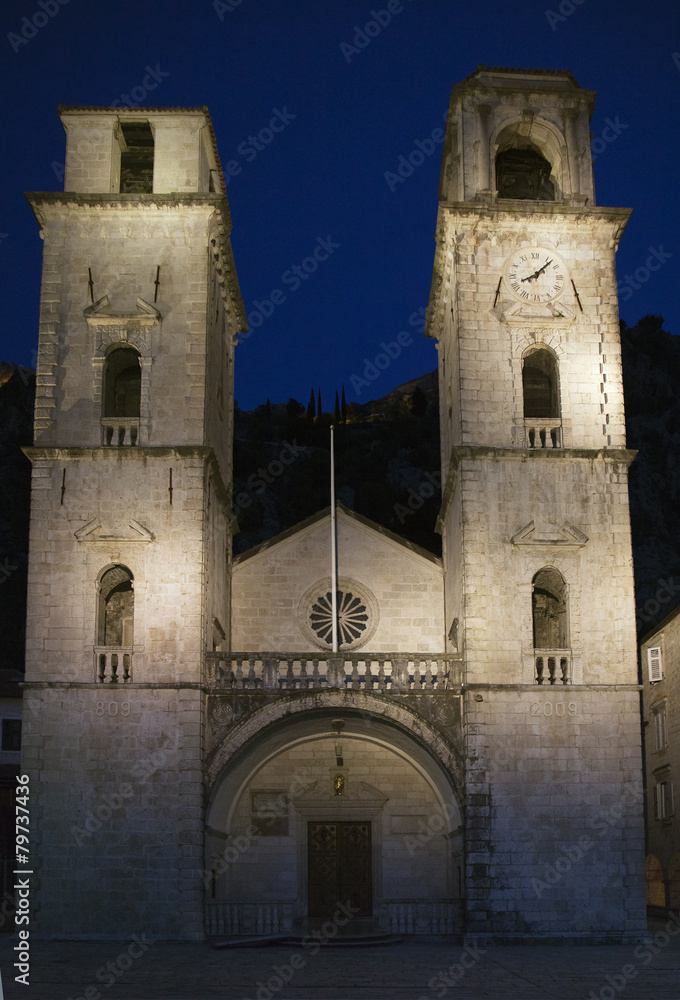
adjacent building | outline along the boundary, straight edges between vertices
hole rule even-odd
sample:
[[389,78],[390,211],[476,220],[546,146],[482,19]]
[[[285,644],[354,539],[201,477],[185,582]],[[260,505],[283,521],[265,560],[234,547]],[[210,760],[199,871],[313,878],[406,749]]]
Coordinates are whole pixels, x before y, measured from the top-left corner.
[[677,706],[680,693],[680,606],[641,640],[641,655],[643,698],[643,723],[646,777],[647,843],[646,876],[648,906],[656,908],[680,909],[680,826],[675,817],[674,786],[680,767],[680,713]]

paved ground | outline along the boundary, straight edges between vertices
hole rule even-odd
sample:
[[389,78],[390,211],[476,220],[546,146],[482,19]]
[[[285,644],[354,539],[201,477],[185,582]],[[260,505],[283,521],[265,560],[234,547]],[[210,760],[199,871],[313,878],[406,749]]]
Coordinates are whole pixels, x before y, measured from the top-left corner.
[[3,935],[0,941],[0,966],[5,1000],[110,1000],[299,1000],[449,1000],[455,996],[467,1000],[570,1000],[680,1000],[680,922],[668,926],[677,933],[670,937],[664,920],[654,920],[649,930],[651,949],[643,945],[619,946],[562,945],[558,946],[492,946],[464,951],[461,945],[405,942],[383,946],[310,949],[291,945],[217,951],[204,944],[151,942],[143,951],[144,942],[35,942],[31,947],[29,986],[14,982],[17,938]]

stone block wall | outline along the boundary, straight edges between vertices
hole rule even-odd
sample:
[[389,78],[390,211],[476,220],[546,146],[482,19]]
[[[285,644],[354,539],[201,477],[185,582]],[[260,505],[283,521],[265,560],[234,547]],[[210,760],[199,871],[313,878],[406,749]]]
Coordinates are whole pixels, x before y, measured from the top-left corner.
[[[339,509],[338,514],[338,576],[361,583],[373,593],[377,604],[379,624],[372,638],[360,647],[373,652],[418,651],[435,654],[444,650],[442,578],[440,560],[392,538],[388,533],[369,527],[359,519]],[[233,579],[232,616],[232,649],[237,650],[307,651],[312,648],[310,640],[300,627],[299,616],[308,608],[303,599],[314,583],[330,579],[330,522],[328,515],[288,537],[235,560]]]
[[199,939],[203,932],[203,888],[200,876],[203,851],[201,772],[201,697],[196,690],[130,688],[119,685],[60,686],[28,687],[26,695],[22,766],[30,776],[32,808],[31,858],[36,872],[32,885],[36,907],[33,919],[38,935],[63,937],[126,938],[135,932],[167,938]]
[[[573,655],[572,678],[575,683],[636,684],[633,583],[625,456],[580,458],[575,455],[538,452],[524,454],[507,451],[493,459],[483,457],[467,458],[460,463],[460,489],[463,514],[461,540],[464,580],[461,608],[451,607],[450,614],[460,617],[466,656],[468,683],[533,683],[532,579],[545,566],[557,568],[567,584],[569,643]],[[523,537],[515,537],[533,521],[535,526]],[[583,537],[568,534],[572,525]]]
[[469,931],[501,934],[608,936],[640,932],[646,925],[643,890],[644,832],[637,691],[575,687],[547,688],[537,686],[534,690],[494,688],[485,692],[480,703],[469,693],[466,700],[466,722],[468,818],[467,884]]
[[[27,679],[51,682],[90,682],[95,680],[94,647],[98,645],[97,628],[98,583],[103,570],[116,563],[127,567],[133,575],[134,626],[133,681],[151,683],[199,680],[204,641],[204,595],[203,590],[204,550],[205,457],[198,452],[190,459],[170,449],[162,455],[134,448],[79,451],[35,459],[28,594]],[[173,499],[169,500],[170,468],[173,472]]]

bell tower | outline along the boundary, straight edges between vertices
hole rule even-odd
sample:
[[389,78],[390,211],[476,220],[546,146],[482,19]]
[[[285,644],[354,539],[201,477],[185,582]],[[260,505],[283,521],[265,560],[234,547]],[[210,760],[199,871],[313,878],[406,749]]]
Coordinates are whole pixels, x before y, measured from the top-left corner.
[[466,790],[466,887],[468,932],[503,937],[583,936],[623,939],[645,927],[643,829],[639,705],[627,471],[634,454],[626,450],[614,255],[630,210],[595,205],[589,130],[595,95],[579,87],[569,72],[480,68],[452,91],[442,163],[434,272],[426,332],[438,340],[443,488],[440,528],[443,534],[447,628],[452,645],[462,651]]
[[37,808],[32,849],[39,932],[66,936],[125,937],[140,931],[167,938],[202,937],[203,803],[201,777],[205,653],[228,639],[234,335],[246,327],[230,245],[230,215],[208,109],[59,108],[66,137],[65,192],[29,194],[44,242],[34,447],[29,450],[33,471],[23,763]]

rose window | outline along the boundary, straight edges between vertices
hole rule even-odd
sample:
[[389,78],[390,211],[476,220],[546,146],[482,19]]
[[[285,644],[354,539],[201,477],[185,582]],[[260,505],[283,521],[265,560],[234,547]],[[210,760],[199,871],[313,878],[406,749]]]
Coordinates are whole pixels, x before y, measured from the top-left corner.
[[[350,592],[345,592],[337,590],[337,637],[339,646],[350,646],[360,639],[367,628],[369,617],[367,608],[362,599]],[[310,625],[320,639],[330,646],[332,645],[332,594],[329,592],[320,596],[313,605],[310,614]]]
[[[378,605],[374,596],[364,585],[350,578],[340,577],[337,583],[337,635],[338,649],[349,650],[365,646],[373,636],[379,623]],[[302,632],[316,646],[326,650],[332,649],[333,635],[332,591],[330,577],[319,581],[307,590],[299,604],[298,619]]]

